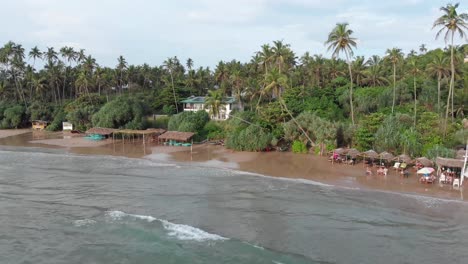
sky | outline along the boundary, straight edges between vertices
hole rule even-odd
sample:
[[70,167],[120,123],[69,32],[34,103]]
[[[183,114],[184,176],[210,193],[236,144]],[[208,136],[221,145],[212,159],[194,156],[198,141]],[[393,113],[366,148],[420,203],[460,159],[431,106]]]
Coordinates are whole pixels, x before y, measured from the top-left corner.
[[[359,42],[354,55],[384,55],[386,49],[394,47],[402,48],[406,53],[413,49],[417,51],[423,42],[429,48],[445,47],[443,39],[435,40],[436,30],[432,30],[433,21],[442,14],[438,9],[449,2],[430,0],[264,0],[165,0],[81,0],[77,1],[55,0],[1,0],[2,10],[0,32],[0,46],[11,40],[22,45],[28,50],[36,45],[43,50],[51,46],[58,49],[63,46],[71,46],[77,49],[84,49],[95,58],[100,65],[114,67],[117,63],[117,57],[123,55],[129,64],[142,64],[159,65],[169,57],[176,56],[183,62],[188,58],[193,58],[196,67],[203,66],[214,67],[220,60],[227,61],[234,59],[246,62],[259,50],[261,45],[277,40],[289,44],[299,58],[305,51],[331,57],[324,44],[329,33],[337,23],[348,22]],[[468,3],[460,5],[459,12],[468,12]],[[456,44],[466,43],[466,40],[456,39]]]

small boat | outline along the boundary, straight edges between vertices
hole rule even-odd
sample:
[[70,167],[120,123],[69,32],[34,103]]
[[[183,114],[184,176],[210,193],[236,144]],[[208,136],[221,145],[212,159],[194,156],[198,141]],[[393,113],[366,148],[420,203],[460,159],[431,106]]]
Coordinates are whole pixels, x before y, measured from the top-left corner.
[[102,135],[98,134],[92,134],[85,136],[85,138],[90,140],[94,140],[96,141],[105,139],[106,138]]

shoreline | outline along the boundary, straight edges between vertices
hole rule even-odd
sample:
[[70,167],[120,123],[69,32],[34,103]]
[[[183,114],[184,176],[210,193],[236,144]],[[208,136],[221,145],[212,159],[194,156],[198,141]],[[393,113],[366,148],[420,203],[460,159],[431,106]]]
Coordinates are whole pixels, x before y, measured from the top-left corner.
[[102,155],[119,156],[165,162],[175,162],[187,165],[204,166],[213,168],[226,169],[255,174],[259,176],[310,181],[322,184],[354,189],[396,192],[407,195],[419,195],[444,199],[457,200],[464,200],[462,187],[459,191],[449,186],[441,186],[437,183],[431,184],[420,184],[413,169],[410,178],[403,178],[391,168],[387,177],[374,175],[370,176],[365,175],[365,168],[361,162],[355,165],[335,164],[328,162],[328,157],[305,154],[296,154],[289,152],[239,152],[227,149],[221,146],[205,144],[193,146],[193,152],[187,147],[176,147],[148,144],[143,148],[141,141],[123,143],[119,140],[91,141],[75,135],[71,136],[67,133],[38,131],[28,131],[16,132],[10,136],[0,137],[0,146],[27,147],[36,147],[52,149],[62,149],[70,153],[85,155]]

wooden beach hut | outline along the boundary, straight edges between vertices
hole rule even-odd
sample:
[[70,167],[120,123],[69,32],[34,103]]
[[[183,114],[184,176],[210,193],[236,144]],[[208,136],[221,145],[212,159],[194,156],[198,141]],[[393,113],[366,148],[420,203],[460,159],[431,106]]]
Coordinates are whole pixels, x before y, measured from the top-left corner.
[[158,137],[158,140],[161,141],[166,142],[170,141],[179,142],[188,142],[192,139],[195,134],[191,132],[184,132],[172,131],[168,131]]
[[135,137],[142,137],[143,144],[145,145],[147,140],[152,139],[153,139],[154,142],[154,138],[159,136],[165,132],[167,130],[161,129],[152,129],[140,130],[124,129],[120,129],[122,130],[118,130],[114,131],[113,138],[114,139],[117,134],[118,134],[122,135],[122,139],[125,144],[125,136],[131,137],[135,142]]
[[385,151],[379,154],[379,156],[380,162],[384,161],[385,163],[389,163],[394,159],[394,155],[386,151]]
[[43,130],[47,127],[50,122],[41,120],[33,120],[32,123],[32,129],[37,130]]
[[105,128],[95,127],[86,131],[86,134],[91,135],[98,135],[102,136],[106,138],[110,137],[118,129],[109,128]]
[[[444,176],[452,177],[453,181],[453,183],[452,181],[454,187],[460,187],[463,181],[462,179],[462,175],[464,175],[464,167],[465,165],[464,160],[460,159],[456,159],[448,158],[437,157],[436,160],[436,164],[438,168],[438,172],[444,172]],[[442,168],[448,168],[445,172]],[[450,180],[449,183],[451,183]]]

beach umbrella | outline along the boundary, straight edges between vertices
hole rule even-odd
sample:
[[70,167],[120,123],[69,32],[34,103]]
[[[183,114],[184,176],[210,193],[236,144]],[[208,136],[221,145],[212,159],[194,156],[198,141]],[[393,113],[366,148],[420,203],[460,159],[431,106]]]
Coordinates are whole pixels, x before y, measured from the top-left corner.
[[378,156],[378,153],[373,150],[370,150],[366,151],[360,154],[364,157],[375,159],[378,158],[379,154]]
[[355,158],[362,153],[360,152],[356,149],[352,148],[353,149],[349,149],[346,154],[350,156],[351,158]]
[[423,166],[428,167],[432,166],[433,164],[433,162],[427,158],[425,157],[419,157],[421,158],[416,158],[416,161],[422,164]]
[[345,153],[347,151],[343,148],[338,148],[332,151],[335,153],[341,155]]
[[391,153],[390,153],[385,151],[379,154],[380,161],[381,160],[391,161],[394,157]]
[[430,167],[425,167],[417,171],[418,174],[429,174],[434,172],[435,171],[434,168]]
[[456,154],[456,159],[464,159],[464,156],[466,152],[464,149],[461,149],[457,151]]
[[408,164],[411,163],[411,159],[408,155],[404,154],[402,154],[394,158],[394,160],[399,161],[404,162]]

